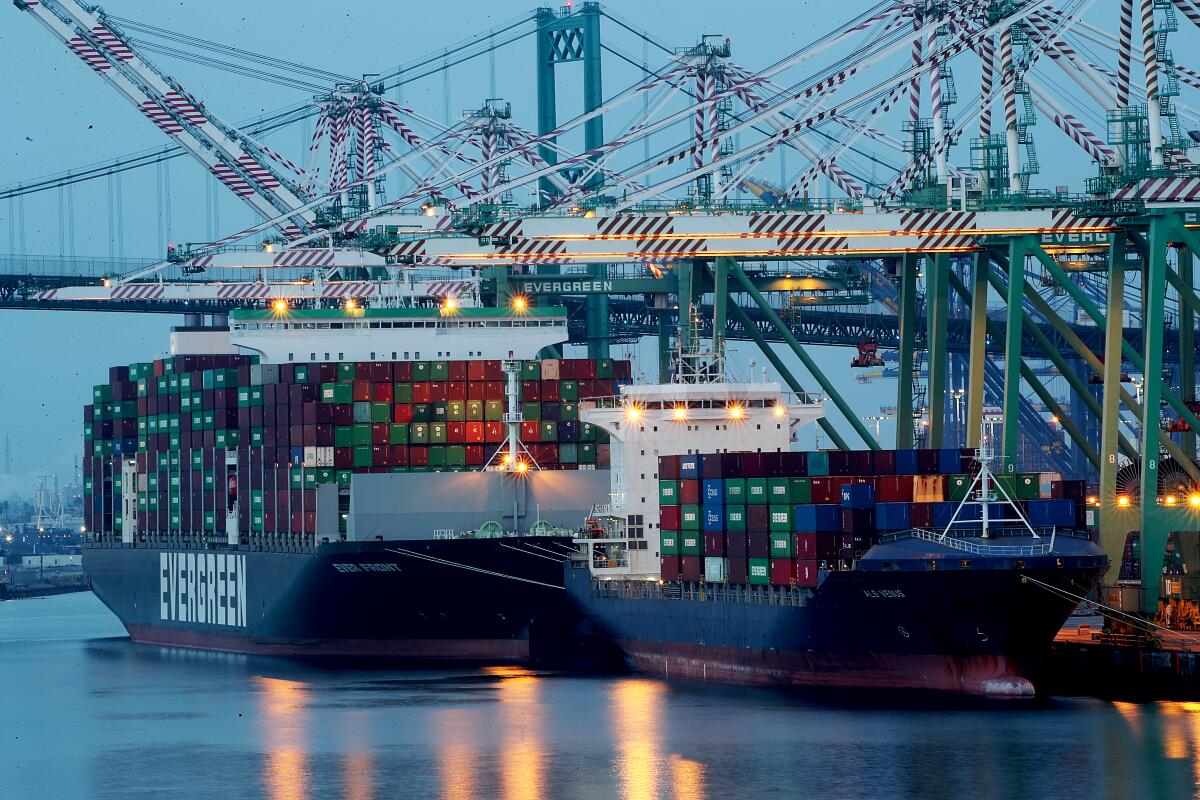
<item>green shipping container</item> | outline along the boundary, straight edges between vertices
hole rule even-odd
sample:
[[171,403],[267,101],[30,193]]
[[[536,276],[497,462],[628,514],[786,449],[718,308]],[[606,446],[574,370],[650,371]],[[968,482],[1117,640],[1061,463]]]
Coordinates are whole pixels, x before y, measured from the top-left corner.
[[681,521],[681,528],[688,531],[695,531],[701,529],[701,515],[699,505],[683,505],[680,513]]
[[970,486],[972,481],[972,477],[968,475],[949,475],[946,479],[946,485],[947,499],[951,501],[960,501],[966,498]]
[[372,466],[372,448],[369,446],[355,446],[353,452],[353,465],[355,468],[368,467]]
[[392,407],[390,403],[384,402],[375,402],[371,404],[370,421],[377,424],[390,422],[392,418]]
[[503,401],[495,400],[489,400],[485,402],[484,419],[487,421],[502,421],[504,413],[504,405]]
[[393,402],[399,404],[411,404],[412,400],[412,383],[395,383],[393,390]]
[[429,404],[412,404],[412,422],[417,423],[417,422],[428,423],[433,420],[432,406]]
[[660,531],[660,554],[666,556],[679,555],[679,547],[680,545],[678,532],[670,531]]
[[551,421],[542,421],[539,426],[540,438],[541,442],[556,442],[558,438],[558,423]]
[[1016,495],[1015,499],[1022,500],[1030,500],[1039,499],[1040,495],[1040,489],[1039,476],[1035,473],[1014,473],[1014,487]]
[[769,528],[772,533],[779,532],[785,532],[790,535],[793,530],[793,510],[791,505],[771,505],[769,509]]
[[744,505],[746,502],[746,479],[738,478],[726,478],[724,481],[724,496],[726,505]]
[[321,385],[321,401],[327,403],[351,403],[353,399],[353,388],[351,383],[326,383]]
[[823,451],[811,451],[807,453],[807,467],[809,476],[829,476],[829,457],[827,452]]
[[428,467],[442,467],[446,466],[446,447],[442,446],[433,446],[428,449]]
[[356,376],[356,367],[354,362],[339,362],[338,365],[337,377],[339,382],[349,382],[354,380]]
[[412,380],[414,383],[423,382],[429,382],[431,379],[430,363],[426,361],[414,361],[412,364]]
[[354,446],[354,426],[336,426],[334,429],[334,446],[338,448],[350,447]]
[[789,481],[789,503],[793,505],[802,504],[808,504],[812,502],[811,485],[811,481],[807,478],[791,478]]
[[702,537],[699,533],[685,530],[680,533],[680,543],[679,547],[680,555],[689,556],[697,556],[701,555],[703,545],[702,542]]
[[596,463],[596,447],[594,443],[590,442],[580,442],[578,445],[578,456],[580,464],[592,464]]
[[433,361],[428,364],[430,364],[430,379],[433,381],[444,381],[448,380],[448,361]]
[[539,361],[523,361],[521,364],[521,371],[520,378],[524,381],[541,381],[541,366]]
[[790,490],[790,483],[788,478],[769,478],[767,484],[768,502],[772,504],[786,504],[790,502],[791,493]]
[[794,554],[794,546],[795,536],[790,532],[772,532],[770,535],[770,554],[772,558],[791,558]]
[[521,405],[523,417],[526,420],[536,421],[541,419],[541,410],[540,403],[536,402],[523,402]]
[[578,463],[578,444],[571,442],[559,443],[558,452],[558,459],[560,464],[574,464]]
[[359,423],[352,426],[353,432],[353,446],[368,446],[372,445],[372,426],[368,423]]
[[746,514],[745,507],[740,505],[726,505],[725,510],[725,526],[727,531],[736,532],[744,532],[746,529]]
[[659,502],[661,506],[669,506],[678,505],[679,501],[679,482],[672,480],[659,480]]
[[409,444],[409,424],[403,424],[391,423],[389,429],[389,444]]
[[767,488],[767,480],[762,478],[751,478],[746,480],[746,503],[757,505],[768,503]]
[[337,470],[337,482],[339,487],[344,488],[349,488],[352,481],[353,472],[350,470]]
[[453,445],[445,447],[445,462],[447,467],[465,467],[465,446],[459,445]]
[[291,470],[289,473],[289,485],[291,489],[303,489],[303,476],[301,470]]
[[751,585],[765,585],[769,584],[769,559],[759,558],[750,558],[748,561],[748,580]]
[[436,422],[429,425],[429,440],[431,444],[445,444],[447,440],[447,429],[445,423]]
[[578,382],[573,380],[561,381],[559,385],[560,400],[565,403],[577,403],[579,399],[579,395]]

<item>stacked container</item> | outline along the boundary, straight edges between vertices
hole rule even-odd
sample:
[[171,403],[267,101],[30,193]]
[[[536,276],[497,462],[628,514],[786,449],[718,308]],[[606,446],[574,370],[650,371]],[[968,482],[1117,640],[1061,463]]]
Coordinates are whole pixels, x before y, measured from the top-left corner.
[[[310,540],[316,525],[316,488],[323,483],[347,488],[354,473],[477,470],[485,465],[506,437],[506,379],[499,361],[341,362],[262,364],[250,356],[180,356],[110,369],[108,383],[94,387],[92,401],[84,410],[85,456],[84,462],[85,524],[100,537],[120,541],[123,492],[137,492],[137,530],[155,535],[215,542],[226,542],[227,512],[237,499],[240,532],[276,543]],[[569,359],[521,362],[520,399],[525,418],[520,436],[542,469],[592,469],[608,465],[607,434],[579,421],[579,399],[616,393],[632,374],[630,361]],[[135,459],[137,486],[123,486],[122,462]],[[343,491],[338,514],[344,526],[349,496]]]
[[[972,451],[949,450],[833,451],[774,453],[724,453],[660,457],[659,484],[662,579],[718,583],[815,587],[821,570],[845,570],[884,534],[919,527],[946,526],[973,482],[977,470]],[[1083,507],[1084,482],[1041,480],[1037,474],[1007,474],[996,477],[1035,527],[1083,528],[1078,511]],[[989,513],[992,518],[1012,517],[1011,509],[998,503]],[[965,506],[958,518],[970,520],[977,507]],[[1040,497],[1042,484],[1050,490]]]

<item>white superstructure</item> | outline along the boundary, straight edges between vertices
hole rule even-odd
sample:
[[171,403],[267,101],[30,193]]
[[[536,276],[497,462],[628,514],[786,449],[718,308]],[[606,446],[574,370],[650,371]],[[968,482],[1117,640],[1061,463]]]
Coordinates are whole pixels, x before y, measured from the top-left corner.
[[783,391],[779,383],[721,383],[634,385],[622,387],[620,396],[581,403],[581,420],[604,428],[611,436],[611,503],[597,512],[618,522],[601,538],[590,540],[589,548],[602,547],[611,566],[597,567],[593,556],[593,572],[599,575],[659,577],[660,572],[658,466],[659,456],[727,452],[785,452],[790,449],[794,430],[825,416],[823,405],[818,397],[800,397]]
[[566,312],[560,309],[532,308],[522,311],[482,308],[443,309],[379,308],[341,310],[234,311],[229,320],[229,342],[242,352],[261,356],[263,363],[334,361],[532,359],[544,348],[568,341]]

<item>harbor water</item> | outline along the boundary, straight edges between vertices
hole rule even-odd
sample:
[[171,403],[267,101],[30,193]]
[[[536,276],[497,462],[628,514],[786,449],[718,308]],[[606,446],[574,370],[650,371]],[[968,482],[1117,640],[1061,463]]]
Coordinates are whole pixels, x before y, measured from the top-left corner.
[[0,682],[4,698],[0,727],[0,798],[113,798],[206,797],[296,800],[303,798],[662,798],[1087,797],[1200,798],[1200,703],[1116,703],[1090,699],[1053,699],[1033,704],[936,703],[925,697],[815,695],[671,683],[634,676],[566,676],[506,668],[446,671],[344,668],[135,645],[90,592],[0,603]]

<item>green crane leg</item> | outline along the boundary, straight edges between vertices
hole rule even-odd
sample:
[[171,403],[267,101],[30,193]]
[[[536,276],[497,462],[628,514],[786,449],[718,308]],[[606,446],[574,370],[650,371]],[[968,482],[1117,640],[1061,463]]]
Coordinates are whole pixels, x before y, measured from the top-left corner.
[[1002,457],[1006,470],[1016,469],[1019,435],[1020,369],[1022,364],[1021,347],[1024,283],[1024,267],[1028,245],[1026,237],[1014,237],[1009,244],[1007,303],[1007,327],[1005,333],[1005,375],[1002,408],[1003,414]]
[[[1035,244],[1029,249],[1093,320],[1098,326],[1106,326],[1105,319],[1094,302],[1080,291],[1056,262],[1038,246]],[[1200,418],[1184,405],[1176,393],[1160,386],[1161,398],[1166,400],[1177,413],[1194,428],[1200,429]],[[1145,363],[1142,356],[1121,338],[1122,356],[1145,375]],[[1180,224],[1176,224],[1163,234],[1186,240],[1200,241]],[[1161,339],[1161,326],[1156,336]],[[1161,225],[1167,225],[1166,216]],[[1189,242],[1189,247],[1196,247]]]
[[858,416],[803,348],[767,301],[741,269],[740,265],[736,265],[733,270],[733,274],[741,287],[754,301],[769,322],[773,325],[841,413],[851,425],[868,448],[878,451],[879,445]]
[[1147,612],[1157,612],[1161,575],[1168,532],[1160,522],[1158,511],[1158,477],[1160,418],[1162,356],[1161,335],[1165,321],[1166,253],[1172,226],[1169,220],[1156,216],[1151,219],[1149,240],[1150,254],[1146,271],[1146,299],[1143,314],[1144,368],[1144,408],[1140,442],[1142,457],[1140,504],[1141,520],[1142,573],[1144,608]]
[[916,307],[917,277],[919,258],[916,254],[905,254],[901,262],[899,308],[899,351],[896,426],[896,449],[910,449],[914,446],[913,427],[914,417],[913,398],[914,360],[917,320]]
[[927,305],[927,342],[929,363],[927,388],[929,423],[926,446],[932,448],[941,448],[944,441],[947,352],[946,348],[948,303],[948,277],[950,273],[949,254],[939,253],[927,259],[926,301]]
[[658,349],[658,379],[660,383],[668,383],[671,379],[671,329],[669,312],[665,309],[658,311],[657,317],[658,325],[657,345]]
[[[610,357],[611,353],[609,306],[609,297],[605,294],[596,293],[587,296],[585,303],[588,319],[588,357],[594,359],[605,359]],[[588,274],[601,280],[607,276],[607,267],[601,264],[588,265]]]
[[[792,391],[800,395],[808,394],[804,388],[774,351],[772,345],[763,337],[745,312],[730,297],[729,310],[738,323],[759,348]],[[850,449],[844,438],[828,418],[822,417],[816,421],[839,449],[844,450]]]
[[[1196,377],[1194,284],[1193,253],[1188,247],[1177,248],[1178,264],[1178,279],[1172,282],[1183,299],[1180,310],[1179,331],[1180,366],[1180,396],[1184,403],[1194,402],[1196,398]],[[1189,430],[1181,435],[1181,447],[1189,457],[1195,458],[1197,437],[1196,431],[1189,426]],[[1168,268],[1168,281],[1173,277]]]
[[1109,557],[1114,571],[1119,565],[1123,552],[1128,523],[1121,520],[1116,504],[1116,481],[1121,434],[1119,417],[1121,398],[1121,343],[1123,336],[1124,283],[1125,279],[1126,242],[1119,230],[1110,248],[1108,269],[1107,314],[1103,371],[1103,409],[1101,415],[1101,456],[1099,494],[1100,507],[1099,530],[1099,544]]
[[[1099,457],[1088,441],[1084,432],[1080,430],[1059,405],[1057,401],[1028,365],[1022,362],[1021,367],[1021,375],[1032,390],[1060,420],[1066,432],[1091,462],[1098,466]],[[1040,337],[1039,346],[1043,347],[1052,360],[1056,359],[1065,365],[1065,361],[1052,349],[1049,342],[1040,331],[1032,320],[1026,319],[1026,328]],[[975,301],[969,296],[966,287],[952,272],[949,277],[950,286],[973,311]],[[985,318],[987,332],[995,338],[1001,338],[1001,334],[996,324]]]
[[713,334],[713,352],[716,359],[723,365],[724,361],[727,319],[728,283],[728,277],[730,266],[734,263],[732,259],[725,257],[717,257],[715,261],[713,276],[713,303],[714,311]]
[[988,332],[987,317],[988,275],[990,271],[990,254],[986,251],[974,253],[971,297],[963,300],[969,303],[971,311],[970,341],[968,363],[966,445],[977,449],[981,444],[980,440],[984,399],[984,383],[986,360],[986,343]]
[[693,282],[693,264],[689,261],[679,261],[676,266],[678,285],[677,295],[678,303],[678,326],[677,339],[681,352],[687,352],[691,350],[693,328],[692,324]]

